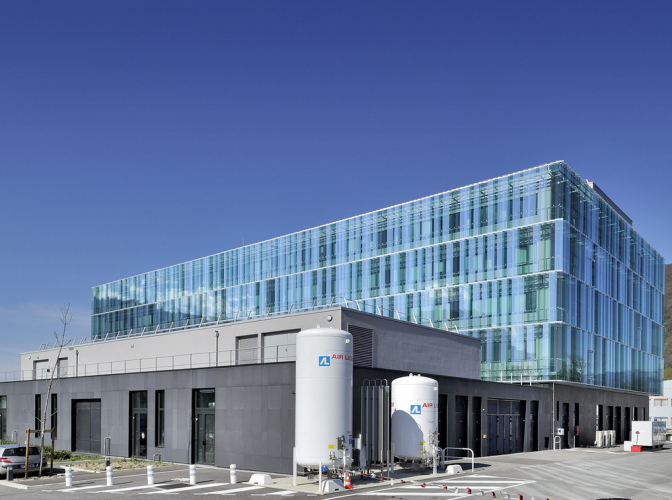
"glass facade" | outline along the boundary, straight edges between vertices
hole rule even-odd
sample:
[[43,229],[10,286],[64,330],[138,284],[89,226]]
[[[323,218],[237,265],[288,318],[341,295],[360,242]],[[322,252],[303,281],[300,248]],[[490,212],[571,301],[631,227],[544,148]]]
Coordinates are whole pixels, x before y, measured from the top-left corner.
[[358,301],[365,311],[442,326],[482,340],[482,379],[564,380],[639,391],[660,392],[662,376],[664,260],[611,205],[563,162],[556,162],[363,215],[102,285],[93,288],[92,338],[185,321],[212,321],[327,305],[339,298]]

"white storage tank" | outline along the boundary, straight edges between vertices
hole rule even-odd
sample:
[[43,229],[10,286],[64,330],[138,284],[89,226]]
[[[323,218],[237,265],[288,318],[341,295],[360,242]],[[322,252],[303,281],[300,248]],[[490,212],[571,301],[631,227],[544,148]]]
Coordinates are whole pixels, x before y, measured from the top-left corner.
[[315,469],[321,464],[330,467],[333,463],[331,456],[337,456],[336,466],[344,466],[344,450],[338,450],[338,438],[343,436],[346,444],[350,442],[352,431],[353,374],[353,350],[352,335],[339,329],[325,328],[316,328],[299,332],[296,337],[296,397],[295,436],[297,463],[302,466]]
[[391,383],[391,421],[392,439],[395,456],[401,459],[413,460],[428,459],[433,456],[434,447],[433,442],[438,442],[438,382],[431,378],[410,374],[409,376],[396,379]]

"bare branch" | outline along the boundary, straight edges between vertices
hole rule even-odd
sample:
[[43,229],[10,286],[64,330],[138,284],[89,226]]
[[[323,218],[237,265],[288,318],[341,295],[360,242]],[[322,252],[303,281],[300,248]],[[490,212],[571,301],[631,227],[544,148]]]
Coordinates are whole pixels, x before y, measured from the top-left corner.
[[44,432],[46,424],[48,407],[49,407],[51,394],[57,372],[60,371],[60,358],[65,341],[65,337],[68,325],[72,320],[72,315],[69,314],[70,304],[66,304],[60,307],[61,315],[60,320],[62,324],[62,331],[60,335],[54,330],[54,335],[56,339],[56,343],[59,347],[56,359],[51,370],[51,375],[48,384],[46,397],[43,406],[43,416],[40,423],[41,450],[39,475],[41,478],[42,470],[42,464],[44,452]]

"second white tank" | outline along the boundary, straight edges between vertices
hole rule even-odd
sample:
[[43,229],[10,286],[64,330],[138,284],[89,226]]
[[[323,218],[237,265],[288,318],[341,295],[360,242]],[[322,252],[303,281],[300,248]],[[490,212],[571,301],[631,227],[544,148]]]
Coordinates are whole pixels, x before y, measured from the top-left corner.
[[434,443],[438,441],[438,382],[431,378],[410,374],[409,376],[396,379],[391,383],[391,419],[392,441],[394,445],[394,453],[398,458],[410,460],[418,460],[433,457]]

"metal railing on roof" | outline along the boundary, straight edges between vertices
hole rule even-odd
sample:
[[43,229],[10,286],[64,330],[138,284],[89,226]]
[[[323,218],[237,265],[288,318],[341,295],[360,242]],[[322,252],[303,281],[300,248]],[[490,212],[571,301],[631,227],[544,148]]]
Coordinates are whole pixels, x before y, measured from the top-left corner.
[[[79,345],[86,343],[88,341],[88,337],[82,337],[80,338],[68,339],[64,341],[63,346],[64,347]],[[60,346],[59,342],[55,341],[51,343],[44,343],[40,345],[39,350],[51,349]]]
[[449,331],[460,333],[458,327],[459,321],[435,321],[430,318],[426,319],[420,318],[415,314],[402,312],[377,305],[377,299],[351,299],[344,297],[333,297],[328,303],[318,300],[290,305],[287,309],[277,310],[273,307],[239,310],[234,313],[222,313],[215,319],[207,319],[206,316],[163,323],[155,325],[98,334],[94,337],[93,342],[101,342],[151,335],[177,332],[195,328],[224,325],[244,321],[318,310],[322,310],[340,307],[344,307],[382,316]]
[[[296,354],[295,344],[282,345],[219,351],[214,351],[174,355],[129,359],[63,366],[57,368],[56,378],[66,378],[86,376],[106,375],[175,370],[276,363],[294,361]],[[50,371],[53,367],[0,373],[0,382],[8,382],[34,380],[45,380],[51,377]]]

